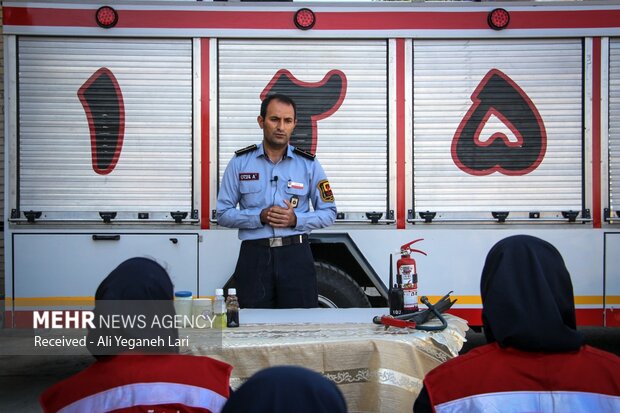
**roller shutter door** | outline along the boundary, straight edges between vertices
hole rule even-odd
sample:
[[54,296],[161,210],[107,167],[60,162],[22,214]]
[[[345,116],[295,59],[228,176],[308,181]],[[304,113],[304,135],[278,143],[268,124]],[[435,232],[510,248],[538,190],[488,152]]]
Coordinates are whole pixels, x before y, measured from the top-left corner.
[[171,211],[190,211],[192,207],[192,51],[191,40],[46,38],[24,37],[18,41],[19,81],[19,210],[43,211],[42,219],[99,219],[98,211],[117,211],[118,218],[137,219],[137,212],[149,212],[149,219],[164,218]]
[[610,79],[609,92],[610,96],[609,121],[609,187],[610,209],[613,214],[614,222],[618,223],[618,211],[620,211],[620,39],[616,38],[610,40],[610,66],[609,75]]
[[[329,179],[335,195],[339,213],[344,213],[347,220],[366,220],[365,211],[387,211],[387,45],[386,41],[286,40],[221,40],[219,44],[219,180],[235,150],[262,141],[262,132],[257,124],[262,91],[280,81],[294,86],[293,93],[307,93],[313,98],[306,101],[298,102],[298,123],[292,143],[301,142],[309,149],[315,151]],[[319,114],[314,127],[301,125],[300,112]],[[311,133],[316,138],[312,146]]]
[[555,219],[562,216],[561,211],[582,211],[582,40],[547,39],[543,40],[516,39],[512,40],[474,40],[414,41],[414,141],[414,211],[433,211],[438,213],[437,218],[456,219],[492,219],[491,211],[509,211],[511,217],[529,218],[529,212],[540,212],[541,218]]

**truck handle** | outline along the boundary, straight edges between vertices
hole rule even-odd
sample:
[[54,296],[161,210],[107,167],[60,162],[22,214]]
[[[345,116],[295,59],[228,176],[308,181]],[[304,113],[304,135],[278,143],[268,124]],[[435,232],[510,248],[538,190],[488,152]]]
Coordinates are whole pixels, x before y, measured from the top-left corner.
[[121,236],[118,234],[105,235],[101,235],[93,234],[92,237],[93,241],[116,241],[120,240]]

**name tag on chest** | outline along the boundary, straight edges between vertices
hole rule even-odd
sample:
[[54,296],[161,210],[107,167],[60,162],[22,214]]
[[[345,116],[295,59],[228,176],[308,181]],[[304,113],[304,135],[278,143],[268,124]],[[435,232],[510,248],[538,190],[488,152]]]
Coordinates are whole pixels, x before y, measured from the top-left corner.
[[259,180],[259,173],[239,173],[239,181],[250,181]]
[[289,189],[290,188],[294,189],[298,189],[300,190],[304,188],[304,185],[305,184],[292,181],[288,181],[287,185]]

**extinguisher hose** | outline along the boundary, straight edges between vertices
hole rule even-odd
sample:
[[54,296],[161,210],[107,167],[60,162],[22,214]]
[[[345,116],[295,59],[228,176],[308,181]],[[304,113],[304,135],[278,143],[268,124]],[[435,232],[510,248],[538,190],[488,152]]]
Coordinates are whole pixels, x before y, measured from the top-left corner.
[[415,328],[419,330],[428,331],[440,331],[445,329],[449,325],[445,319],[442,315],[441,312],[436,309],[434,305],[432,305],[426,296],[420,297],[421,302],[427,306],[430,311],[432,311],[441,323],[441,326],[430,326],[422,325],[418,324]]

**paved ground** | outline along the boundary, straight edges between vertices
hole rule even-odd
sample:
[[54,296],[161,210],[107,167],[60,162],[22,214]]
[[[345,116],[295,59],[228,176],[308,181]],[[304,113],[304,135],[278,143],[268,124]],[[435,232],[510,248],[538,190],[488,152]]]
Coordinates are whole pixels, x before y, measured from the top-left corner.
[[[93,358],[89,356],[40,356],[4,357],[0,356],[0,412],[7,413],[18,413],[39,412],[38,397],[41,392],[52,384],[81,370],[93,362]],[[598,328],[588,327],[580,329],[585,335],[588,344],[616,354],[620,356],[620,328]],[[474,332],[470,330],[467,335],[468,340],[463,348],[462,353],[485,342],[483,334]]]
[[56,382],[78,372],[90,364],[94,359],[90,356],[15,356],[7,357],[3,355],[0,359],[0,412],[7,413],[15,413],[40,412],[38,398],[42,391]]

